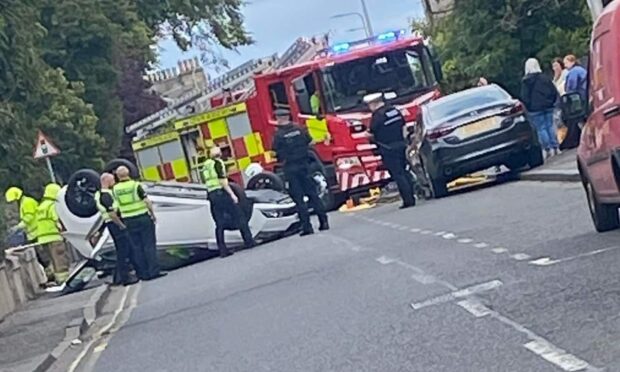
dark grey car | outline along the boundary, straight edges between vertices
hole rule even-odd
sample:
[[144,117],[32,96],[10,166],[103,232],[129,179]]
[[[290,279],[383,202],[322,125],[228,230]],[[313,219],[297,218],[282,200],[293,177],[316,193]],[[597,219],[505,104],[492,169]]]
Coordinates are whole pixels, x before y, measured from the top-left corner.
[[462,176],[496,166],[504,165],[515,171],[528,166],[532,168],[542,165],[544,161],[541,147],[534,129],[522,104],[497,85],[491,85],[471,89],[449,95],[423,106],[418,122],[423,122],[424,138],[420,153],[423,165],[431,184],[435,198],[447,195],[447,183]]

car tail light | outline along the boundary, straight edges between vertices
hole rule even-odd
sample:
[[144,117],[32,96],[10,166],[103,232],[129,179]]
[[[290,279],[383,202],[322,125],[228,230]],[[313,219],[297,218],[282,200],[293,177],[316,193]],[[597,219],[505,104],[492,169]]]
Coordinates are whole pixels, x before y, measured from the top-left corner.
[[525,108],[523,104],[519,101],[518,100],[515,104],[501,112],[502,115],[510,115],[510,116],[524,113],[525,112]]
[[431,140],[436,140],[441,138],[453,132],[456,128],[457,127],[449,126],[447,127],[443,127],[435,128],[431,130],[427,131],[426,137]]

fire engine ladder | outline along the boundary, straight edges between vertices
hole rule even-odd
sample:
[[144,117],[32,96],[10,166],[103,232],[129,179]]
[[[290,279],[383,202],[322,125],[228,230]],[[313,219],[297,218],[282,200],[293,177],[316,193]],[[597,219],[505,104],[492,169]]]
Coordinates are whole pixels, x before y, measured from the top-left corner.
[[197,89],[191,91],[171,103],[165,108],[125,128],[127,133],[136,133],[137,138],[143,137],[172,120],[178,119],[186,115],[181,110],[188,106],[193,106],[195,112],[200,112],[210,109],[210,99],[222,94],[227,89],[233,90],[246,88],[253,83],[252,77],[255,73],[272,69],[275,65],[278,57],[274,55],[269,57],[255,60],[251,60],[223,75],[213,80],[204,91]]

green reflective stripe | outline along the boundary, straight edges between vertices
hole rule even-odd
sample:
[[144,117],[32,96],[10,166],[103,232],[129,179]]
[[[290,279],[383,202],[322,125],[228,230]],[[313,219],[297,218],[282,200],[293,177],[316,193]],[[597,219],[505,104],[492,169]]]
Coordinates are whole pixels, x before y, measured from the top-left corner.
[[208,191],[214,191],[222,188],[216,169],[216,162],[221,162],[223,168],[225,166],[221,159],[208,159],[205,163],[202,173],[203,175],[203,179]]
[[123,181],[115,185],[113,189],[113,195],[118,205],[118,209],[122,218],[134,217],[148,213],[148,208],[145,201],[139,198],[138,191],[139,183],[132,180]]
[[112,208],[115,212],[119,210],[118,202],[117,202],[112,190],[104,189],[96,192],[95,197],[96,205],[98,210],[102,216],[104,222],[111,222],[112,220],[107,210],[101,202],[101,195],[105,194],[109,195],[113,200],[113,204]]

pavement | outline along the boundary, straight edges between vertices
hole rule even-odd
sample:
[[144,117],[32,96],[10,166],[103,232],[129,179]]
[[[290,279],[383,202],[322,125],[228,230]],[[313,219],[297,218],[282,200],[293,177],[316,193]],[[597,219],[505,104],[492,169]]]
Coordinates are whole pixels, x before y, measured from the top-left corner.
[[476,371],[620,371],[620,278],[617,274],[620,261],[620,231],[601,234],[594,232],[581,186],[576,183],[518,181],[486,185],[451,194],[448,198],[421,203],[416,208],[399,211],[394,203],[354,213],[332,213],[332,231],[304,238],[293,237],[266,244],[224,260],[211,260],[176,271],[155,282],[141,283],[134,294],[124,293],[118,322],[102,339],[95,339],[80,355],[81,361],[73,371],[323,371]]
[[571,150],[568,150],[557,156],[548,159],[544,165],[535,169],[525,172],[521,174],[521,179],[531,181],[547,181],[570,182],[580,182],[580,177],[577,168],[577,152],[576,148]]
[[101,286],[66,296],[47,294],[29,303],[22,309],[8,316],[0,325],[0,372],[27,372],[47,370],[66,350],[72,341],[80,337],[95,321],[98,311],[106,297],[107,286]]

